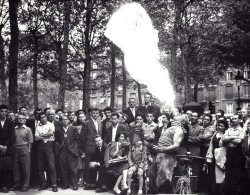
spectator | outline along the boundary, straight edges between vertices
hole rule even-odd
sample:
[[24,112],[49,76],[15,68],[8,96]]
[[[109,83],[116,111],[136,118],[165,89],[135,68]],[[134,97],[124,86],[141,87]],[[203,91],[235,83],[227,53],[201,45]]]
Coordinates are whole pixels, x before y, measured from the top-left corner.
[[137,108],[135,106],[135,98],[129,98],[128,104],[130,105],[125,109],[122,111],[123,113],[127,114],[128,118],[127,117],[126,123],[129,124],[135,121],[136,111],[137,113]]

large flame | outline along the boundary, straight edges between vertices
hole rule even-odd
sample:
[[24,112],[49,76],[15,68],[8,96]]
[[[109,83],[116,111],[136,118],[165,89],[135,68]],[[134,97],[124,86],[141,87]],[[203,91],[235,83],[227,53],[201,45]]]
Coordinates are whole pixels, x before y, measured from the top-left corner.
[[159,55],[158,42],[158,31],[154,29],[150,18],[144,9],[140,4],[136,3],[131,3],[124,5],[117,11],[113,15],[109,21],[106,28],[105,35],[115,44],[123,50],[124,54],[125,64],[127,69],[132,77],[140,83],[146,84],[150,92],[168,105],[172,107],[174,106],[174,102],[175,96],[170,82],[168,70],[161,65],[159,61],[160,57]]

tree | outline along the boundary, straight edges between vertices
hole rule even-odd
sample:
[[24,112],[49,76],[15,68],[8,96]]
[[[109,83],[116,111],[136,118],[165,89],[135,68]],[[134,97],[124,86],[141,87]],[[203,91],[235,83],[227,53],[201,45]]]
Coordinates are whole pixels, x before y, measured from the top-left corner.
[[7,88],[5,80],[6,80],[5,65],[5,50],[6,44],[5,46],[5,41],[2,34],[3,32],[3,28],[5,27],[7,22],[9,18],[8,12],[9,12],[7,4],[7,1],[4,0],[0,0],[0,84],[1,96],[0,100],[5,103],[7,102]]
[[10,24],[11,38],[9,52],[9,104],[10,110],[17,111],[17,72],[18,54],[18,47],[19,43],[18,39],[19,35],[19,31],[17,19],[18,5],[18,1],[14,0],[9,0],[9,8]]

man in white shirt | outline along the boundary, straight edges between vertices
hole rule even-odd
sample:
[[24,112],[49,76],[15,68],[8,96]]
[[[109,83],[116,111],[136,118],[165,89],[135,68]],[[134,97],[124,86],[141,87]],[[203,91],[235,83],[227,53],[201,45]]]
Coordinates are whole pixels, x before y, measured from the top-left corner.
[[48,122],[45,113],[41,113],[39,116],[40,122],[36,128],[35,139],[37,142],[38,148],[37,153],[38,151],[38,170],[40,181],[40,186],[38,190],[43,190],[47,188],[46,182],[44,174],[45,168],[45,163],[46,165],[47,163],[48,167],[49,174],[47,174],[50,178],[51,183],[53,192],[57,192],[58,191],[56,183],[57,179],[55,166],[54,149],[53,151],[54,135],[55,129],[54,125],[50,122]]

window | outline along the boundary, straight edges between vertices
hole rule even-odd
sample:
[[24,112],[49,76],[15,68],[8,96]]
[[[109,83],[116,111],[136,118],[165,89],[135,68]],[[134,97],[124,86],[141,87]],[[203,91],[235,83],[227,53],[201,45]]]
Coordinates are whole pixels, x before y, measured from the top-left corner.
[[233,99],[234,97],[233,90],[233,86],[231,85],[226,85],[225,96],[226,99]]
[[250,104],[249,102],[244,102],[242,108],[248,108]]
[[212,102],[214,102],[216,99],[216,93],[215,88],[209,88],[208,91],[208,100]]
[[117,107],[120,108],[122,107],[122,97],[117,97]]
[[203,88],[198,88],[198,100],[199,102],[204,100],[204,97]]
[[229,114],[233,114],[233,103],[227,103],[226,106],[226,113]]
[[136,93],[130,93],[130,98],[136,98]]
[[227,81],[233,80],[233,73],[231,72],[227,72],[226,78],[227,76],[226,80],[227,78]]
[[97,108],[97,102],[96,98],[91,98],[90,101],[91,107],[95,108],[96,106]]

